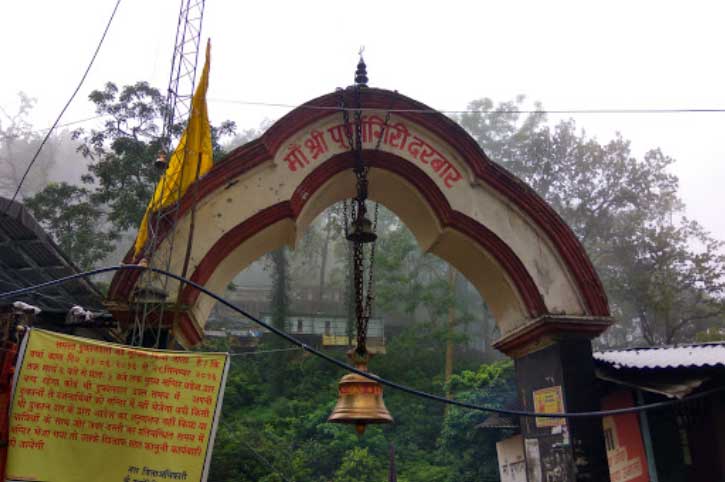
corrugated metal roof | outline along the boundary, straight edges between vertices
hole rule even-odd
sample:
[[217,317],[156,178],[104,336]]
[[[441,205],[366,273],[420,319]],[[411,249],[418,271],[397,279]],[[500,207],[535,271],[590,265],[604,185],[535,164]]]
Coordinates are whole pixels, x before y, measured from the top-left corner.
[[637,348],[599,352],[594,352],[594,359],[599,362],[607,364],[615,368],[630,368],[643,369],[666,368],[703,367],[725,367],[725,342],[720,343],[714,343],[692,344],[662,347]]
[[[22,204],[0,197],[0,293],[37,284],[77,273],[78,270],[53,241]],[[91,282],[85,279],[81,279],[71,282],[14,298],[0,300],[0,307],[11,305],[15,301],[22,301],[40,307],[43,311],[65,313],[75,304],[96,311],[102,309],[102,295]]]

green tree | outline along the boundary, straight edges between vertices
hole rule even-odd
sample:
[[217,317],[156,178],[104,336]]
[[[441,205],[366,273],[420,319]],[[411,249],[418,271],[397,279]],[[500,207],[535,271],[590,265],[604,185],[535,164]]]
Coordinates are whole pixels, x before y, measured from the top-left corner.
[[652,148],[640,160],[632,155],[629,142],[619,135],[605,144],[590,138],[570,119],[550,127],[541,113],[522,115],[510,112],[522,110],[524,98],[496,105],[486,98],[469,105],[473,111],[460,116],[459,121],[479,142],[490,158],[523,179],[554,207],[583,243],[606,288],[613,313],[620,323],[603,337],[609,343],[622,344],[640,340],[650,343],[690,340],[695,330],[718,315],[725,292],[722,287],[723,266],[720,260],[722,246],[690,221],[684,221],[674,228],[667,221],[680,217],[684,206],[678,195],[678,178],[667,170],[675,160]]
[[[89,130],[79,129],[73,132],[74,139],[82,141],[79,150],[89,161],[88,167],[89,173],[82,178],[84,182],[94,187],[92,200],[104,208],[108,220],[114,230],[120,232],[136,228],[142,218],[153,191],[154,185],[161,172],[153,166],[168,139],[163,135],[177,137],[184,128],[185,118],[172,126],[169,133],[162,133],[162,122],[166,112],[165,97],[155,88],[143,81],[121,88],[109,81],[103,89],[92,91],[89,98],[95,106],[96,113],[105,118],[102,127]],[[236,128],[234,122],[226,121],[211,129],[215,162],[224,155],[219,139],[234,133]]]
[[100,209],[90,199],[90,191],[84,188],[64,183],[51,183],[44,189],[32,197],[26,200],[25,204],[30,208],[36,218],[58,244],[63,252],[81,269],[90,269],[98,261],[102,259],[113,247],[114,236],[103,232],[99,227],[98,223],[102,216]]
[[[270,301],[271,307],[271,324],[276,328],[283,331],[287,330],[286,322],[289,315],[290,303],[290,296],[289,291],[290,287],[289,264],[285,248],[283,247],[270,253],[269,256],[272,273],[272,288]],[[272,373],[271,381],[273,385],[275,393],[279,395],[285,392],[285,383],[287,367],[286,357],[282,355],[275,358],[274,362],[271,367]],[[279,348],[283,347],[287,344],[280,338],[275,335],[270,343],[272,347]]]
[[113,82],[107,82],[103,90],[92,90],[89,98],[96,108],[96,113],[104,117],[102,128],[94,128],[87,132],[84,128],[74,131],[74,138],[82,141],[79,150],[88,160],[88,173],[82,181],[95,187],[92,198],[97,204],[105,206],[108,219],[114,230],[122,232],[136,227],[142,218],[153,191],[153,186],[159,175],[159,171],[155,169],[154,164],[164,144],[161,134],[161,120],[164,114],[165,100],[161,93],[146,82],[139,82],[119,89]]
[[289,314],[289,308],[290,298],[289,291],[290,287],[289,270],[289,264],[285,248],[283,247],[269,253],[272,275],[272,288],[270,301],[272,310],[272,325],[281,330],[286,330],[286,321]]
[[[19,185],[23,175],[40,144],[43,136],[35,130],[27,119],[37,101],[21,91],[18,95],[18,106],[16,112],[10,113],[4,108],[0,107],[0,194],[12,196]],[[19,193],[21,198],[39,191],[49,180],[50,171],[57,162],[57,158],[60,142],[60,137],[51,136],[44,147],[24,182]]]
[[[108,81],[103,90],[94,90],[89,97],[96,107],[96,112],[105,118],[102,127],[89,130],[79,129],[73,132],[73,139],[81,141],[78,151],[89,161],[88,172],[81,177],[86,187],[75,186],[67,183],[47,184],[28,203],[37,218],[51,233],[68,255],[82,267],[90,267],[113,250],[119,234],[136,228],[140,222],[153,192],[154,184],[160,174],[153,162],[166,142],[162,136],[161,127],[166,101],[158,90],[143,81],[120,88]],[[27,144],[33,140],[23,119],[33,102],[24,96],[20,113],[16,117],[3,146],[7,150],[22,140]],[[225,120],[220,126],[211,128],[215,159],[219,159],[224,155],[218,139],[234,133],[234,123]],[[184,127],[181,123],[171,127],[171,135],[178,135]]]
[[675,342],[694,340],[697,333],[722,325],[722,318],[725,313],[725,258],[722,254],[723,243],[710,237],[698,223],[684,218],[675,224],[668,220],[660,219],[639,229],[630,243],[618,247],[619,258],[625,267],[613,290],[617,299],[623,300],[638,319],[644,340],[650,344],[671,344]]
[[[451,407],[446,414],[439,440],[440,446],[450,466],[447,482],[470,482],[493,479],[498,476],[498,464],[485,464],[480,461],[497,459],[495,443],[506,435],[496,431],[476,427],[491,414],[475,411],[462,409],[458,407]],[[513,365],[509,360],[481,366],[476,370],[465,370],[451,378],[450,388],[456,399],[487,406],[502,408],[516,397]]]
[[370,456],[367,448],[354,447],[345,454],[342,464],[335,474],[334,482],[378,482],[382,480],[386,477],[385,470],[385,466],[379,458]]

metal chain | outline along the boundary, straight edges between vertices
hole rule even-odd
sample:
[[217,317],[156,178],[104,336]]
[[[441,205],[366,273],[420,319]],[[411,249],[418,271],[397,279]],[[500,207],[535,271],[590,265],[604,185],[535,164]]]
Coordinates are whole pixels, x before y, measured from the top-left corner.
[[[366,301],[365,312],[366,312],[365,331],[367,334],[368,325],[369,321],[372,316],[372,310],[375,297],[374,288],[374,263],[376,251],[377,241],[371,244],[369,257],[368,270],[368,281]],[[382,129],[375,147],[375,151],[379,151],[381,143],[386,133],[391,117],[391,110],[389,109],[386,113]],[[379,203],[375,202],[375,206],[372,227],[373,232],[377,232],[377,228],[379,209]]]
[[[345,98],[345,89],[338,89],[340,99],[339,101],[339,105],[343,115],[343,125],[348,145],[350,150],[353,150],[354,144],[352,130],[350,126],[349,112],[346,107]],[[343,201],[344,228],[345,232],[345,237],[347,238],[349,231],[347,220],[352,220],[356,219],[356,212],[354,203],[350,203],[349,210],[350,217],[348,218],[348,200]]]
[[[366,303],[365,309],[366,313],[366,321],[365,330],[367,334],[367,324],[372,315],[373,302],[375,297],[374,290],[374,264],[377,241],[371,243],[368,267],[368,281]],[[372,227],[373,232],[377,232],[377,227],[379,208],[379,204],[376,202]]]
[[[350,220],[350,227],[361,222],[367,213],[368,181],[369,166],[365,164],[362,153],[363,148],[361,96],[359,85],[354,85],[354,93],[356,104],[354,112],[354,131],[350,125],[349,109],[345,106],[345,90],[339,89],[340,97],[339,105],[343,115],[344,130],[349,147],[354,156],[354,172],[356,179],[356,196],[351,201],[348,209],[348,200],[343,201],[342,207],[345,236],[349,236],[348,219]],[[371,316],[374,297],[374,274],[375,242],[370,246],[367,267],[365,263],[365,249],[361,240],[354,240],[352,249],[353,267],[353,279],[355,299],[357,354],[364,358],[367,354],[366,340],[369,321]],[[386,114],[382,132],[374,149],[379,150],[381,143],[390,120],[390,110]],[[379,204],[376,202],[372,227],[374,233],[378,220]],[[367,291],[365,276],[367,268]]]
[[348,143],[348,145],[351,150],[354,148],[353,137],[352,131],[350,127],[349,111],[346,107],[345,100],[345,92],[343,89],[339,89],[340,96],[340,100],[339,104],[342,111],[343,117],[343,122],[345,133]]
[[367,352],[366,346],[367,322],[363,297],[364,283],[363,244],[359,241],[353,242],[353,268],[355,292],[355,302],[357,341],[357,346],[356,350],[359,355],[364,356]]

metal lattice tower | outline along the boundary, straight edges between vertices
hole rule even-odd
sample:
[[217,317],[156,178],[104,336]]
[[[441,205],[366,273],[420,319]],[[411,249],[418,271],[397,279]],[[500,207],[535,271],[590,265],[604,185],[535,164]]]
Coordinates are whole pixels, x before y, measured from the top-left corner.
[[[195,85],[197,66],[201,40],[201,31],[205,4],[205,0],[181,0],[175,41],[171,64],[162,135],[162,155],[165,161],[182,129],[177,126],[186,122],[190,114]],[[168,278],[147,271],[143,273],[133,299],[134,321],[131,335],[130,344],[138,346],[152,344],[156,347],[162,347],[166,344],[162,337],[163,321],[168,310],[173,309],[175,300],[168,300]],[[174,249],[174,236],[178,222],[179,201],[173,205],[159,210],[149,218],[149,236],[144,255],[150,266],[171,271],[171,261]],[[158,251],[159,234],[163,230],[167,230],[167,242],[162,251]]]

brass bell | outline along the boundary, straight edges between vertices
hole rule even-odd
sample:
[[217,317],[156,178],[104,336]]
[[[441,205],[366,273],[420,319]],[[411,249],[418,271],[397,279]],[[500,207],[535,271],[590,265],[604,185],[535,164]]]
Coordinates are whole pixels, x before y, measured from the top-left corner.
[[371,221],[365,217],[361,218],[352,223],[351,230],[347,236],[347,241],[366,243],[374,242],[377,238],[377,236],[373,230]]
[[[338,401],[332,413],[328,418],[328,422],[355,424],[355,428],[358,435],[362,435],[366,428],[367,424],[392,423],[393,419],[384,404],[382,386],[377,382],[364,377],[356,373],[350,373],[341,378],[338,388]],[[356,364],[356,368],[367,372],[367,366],[363,364]]]

